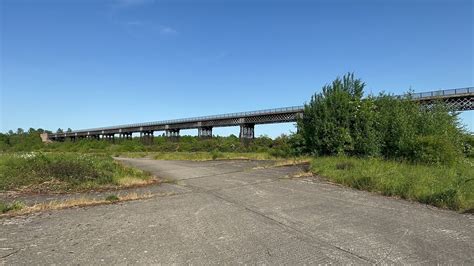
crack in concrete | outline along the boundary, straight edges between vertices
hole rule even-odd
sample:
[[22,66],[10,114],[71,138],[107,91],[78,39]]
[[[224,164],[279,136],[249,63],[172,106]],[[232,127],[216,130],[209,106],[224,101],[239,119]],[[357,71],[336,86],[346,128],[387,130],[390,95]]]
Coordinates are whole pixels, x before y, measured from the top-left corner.
[[[275,219],[257,210],[251,208],[237,201],[227,198],[220,194],[215,193],[222,189],[210,190],[205,190],[199,187],[187,184],[181,185],[182,186],[190,188],[198,193],[202,193],[210,195],[222,200],[226,202],[242,208],[265,219],[278,226],[288,231],[292,231],[296,233],[300,238],[302,240],[310,244],[315,247],[320,247],[312,242],[316,242],[336,249],[351,255],[366,262],[371,263],[375,263],[375,261],[371,259],[353,252],[344,248],[315,238],[309,233],[302,231],[297,228],[291,226]],[[279,180],[275,180],[274,182]]]
[[407,228],[404,233],[402,235],[397,241],[394,245],[392,245],[386,255],[384,256],[374,264],[379,265],[377,264],[381,263],[387,258],[389,257],[392,252],[394,247],[398,245],[399,243],[405,236],[409,231]]
[[8,254],[1,257],[0,258],[3,259],[4,259],[17,253],[21,250],[19,249],[16,250]]

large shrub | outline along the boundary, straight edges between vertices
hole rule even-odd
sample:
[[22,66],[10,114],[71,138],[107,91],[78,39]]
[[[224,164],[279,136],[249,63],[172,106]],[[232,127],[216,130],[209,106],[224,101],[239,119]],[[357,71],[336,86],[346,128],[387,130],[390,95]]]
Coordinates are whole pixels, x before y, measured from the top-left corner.
[[300,132],[304,140],[306,151],[312,154],[321,155],[350,154],[373,155],[378,153],[378,138],[374,128],[373,110],[374,106],[372,100],[362,101],[363,91],[365,84],[359,79],[355,79],[353,74],[346,74],[342,79],[338,78],[329,85],[324,86],[321,93],[314,94],[309,103],[305,105],[303,118],[298,124]]
[[353,74],[346,74],[342,79],[338,78],[329,85],[324,86],[321,93],[314,94],[309,103],[305,105],[303,118],[298,122],[299,132],[298,137],[302,139],[305,152],[317,155],[343,155],[374,156],[381,155],[386,158],[392,158],[436,164],[452,164],[460,157],[463,151],[469,155],[471,147],[466,138],[456,113],[452,112],[441,103],[434,103],[428,106],[419,105],[409,97],[399,98],[392,95],[381,94],[377,97],[362,98],[365,85],[360,79],[356,79]]
[[473,135],[469,133],[467,134],[465,134],[463,140],[463,152],[467,158],[474,158],[474,135]]

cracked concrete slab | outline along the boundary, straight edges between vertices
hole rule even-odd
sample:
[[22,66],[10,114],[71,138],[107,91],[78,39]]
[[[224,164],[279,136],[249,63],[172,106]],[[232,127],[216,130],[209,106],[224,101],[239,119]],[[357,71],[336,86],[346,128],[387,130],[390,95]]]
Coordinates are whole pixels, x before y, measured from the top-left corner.
[[123,162],[151,172],[161,177],[179,180],[176,184],[167,184],[170,190],[187,191],[169,196],[116,204],[74,209],[69,209],[0,220],[0,261],[7,264],[117,264],[182,263],[205,264],[243,263],[262,264],[348,263],[366,264],[385,263],[427,263],[474,264],[474,216],[460,214],[398,199],[389,198],[328,183],[316,178],[287,179],[287,177],[301,171],[299,167],[283,167],[256,169],[259,163],[250,161],[213,161],[207,162],[161,161],[121,158]]

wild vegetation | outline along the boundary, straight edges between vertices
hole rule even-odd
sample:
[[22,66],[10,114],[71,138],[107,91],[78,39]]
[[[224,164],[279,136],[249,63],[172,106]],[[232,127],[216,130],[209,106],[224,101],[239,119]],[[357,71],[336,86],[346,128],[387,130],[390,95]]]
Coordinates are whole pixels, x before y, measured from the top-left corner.
[[355,79],[353,74],[348,74],[341,79],[337,79],[329,85],[324,86],[322,92],[314,95],[305,107],[303,119],[298,123],[302,140],[301,146],[304,152],[319,156],[340,155],[377,157],[440,165],[453,164],[467,153],[472,157],[472,135],[467,134],[462,127],[455,112],[451,112],[441,103],[423,107],[411,100],[409,95],[405,98],[397,98],[390,95],[382,94],[376,97],[370,96],[366,98],[362,98],[365,85],[361,80]]
[[145,183],[151,179],[150,175],[140,170],[123,166],[108,156],[67,153],[47,153],[33,152],[35,153],[5,154],[0,155],[0,191],[15,190],[33,192],[51,192],[83,191],[92,189],[109,188],[135,185]]
[[159,152],[160,153],[182,152],[193,153],[197,152],[208,153],[217,153],[218,157],[224,154],[235,153],[239,154],[246,153],[261,154],[266,153],[270,156],[277,157],[287,157],[293,155],[292,150],[290,145],[291,141],[290,137],[283,135],[275,139],[264,136],[258,137],[249,145],[244,144],[234,135],[227,137],[216,136],[210,139],[202,139],[192,136],[181,136],[179,141],[171,140],[166,137],[160,136],[154,137],[152,144],[145,144],[137,138],[130,140],[117,140],[113,141],[89,140],[85,139],[74,142],[70,141],[50,143],[46,145],[41,142],[39,135],[40,130],[30,129],[27,133],[20,129],[16,133],[0,134],[0,150],[6,152],[24,152],[33,151],[56,152],[103,153],[113,155],[117,155],[129,153]]
[[435,206],[470,212],[474,211],[474,161],[461,161],[452,166],[433,166],[421,164],[412,164],[387,160],[383,160],[379,158],[365,158],[341,156],[330,156],[326,157],[317,157],[312,160],[311,171],[320,175],[331,181],[358,189],[381,193],[387,196],[396,196],[405,199],[414,200]]
[[[474,151],[474,136],[463,128],[456,112],[451,111],[440,102],[429,106],[420,106],[409,97],[400,98],[385,94],[364,96],[365,83],[358,79],[352,74],[348,74],[324,86],[321,93],[316,93],[305,106],[303,119],[297,122],[299,131],[289,136],[283,135],[275,139],[264,136],[256,138],[251,144],[244,144],[235,136],[201,139],[197,137],[183,136],[177,142],[161,136],[153,138],[153,143],[145,145],[138,139],[115,141],[81,140],[74,142],[68,141],[43,144],[38,135],[45,130],[35,129],[11,131],[7,134],[0,134],[0,150],[5,153],[0,159],[0,186],[2,190],[32,185],[38,188],[45,184],[58,187],[62,190],[75,190],[120,183],[121,177],[131,176],[146,180],[147,176],[114,163],[110,156],[149,157],[156,159],[205,160],[246,158],[261,159],[294,158],[304,156],[314,156],[311,171],[335,182],[357,188],[418,201],[456,210],[474,210],[474,169],[473,165]],[[25,158],[15,152],[37,152],[33,159]]]

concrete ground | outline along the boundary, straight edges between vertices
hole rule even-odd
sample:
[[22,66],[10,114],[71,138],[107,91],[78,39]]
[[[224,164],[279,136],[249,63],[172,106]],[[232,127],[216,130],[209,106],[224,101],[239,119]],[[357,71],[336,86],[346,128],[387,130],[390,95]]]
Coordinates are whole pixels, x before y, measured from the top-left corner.
[[159,190],[171,190],[173,194],[117,204],[74,209],[69,209],[0,220],[0,263],[11,264],[128,264],[171,263],[215,264],[226,263],[275,264],[342,263],[373,264],[377,263],[474,264],[474,215],[464,215],[419,204],[381,196],[328,183],[317,178],[289,178],[302,170],[298,167],[260,168],[256,162],[235,161],[186,162],[182,161],[158,161],[143,159],[120,159],[124,162],[152,172],[158,176],[177,180],[176,184],[167,184]]

